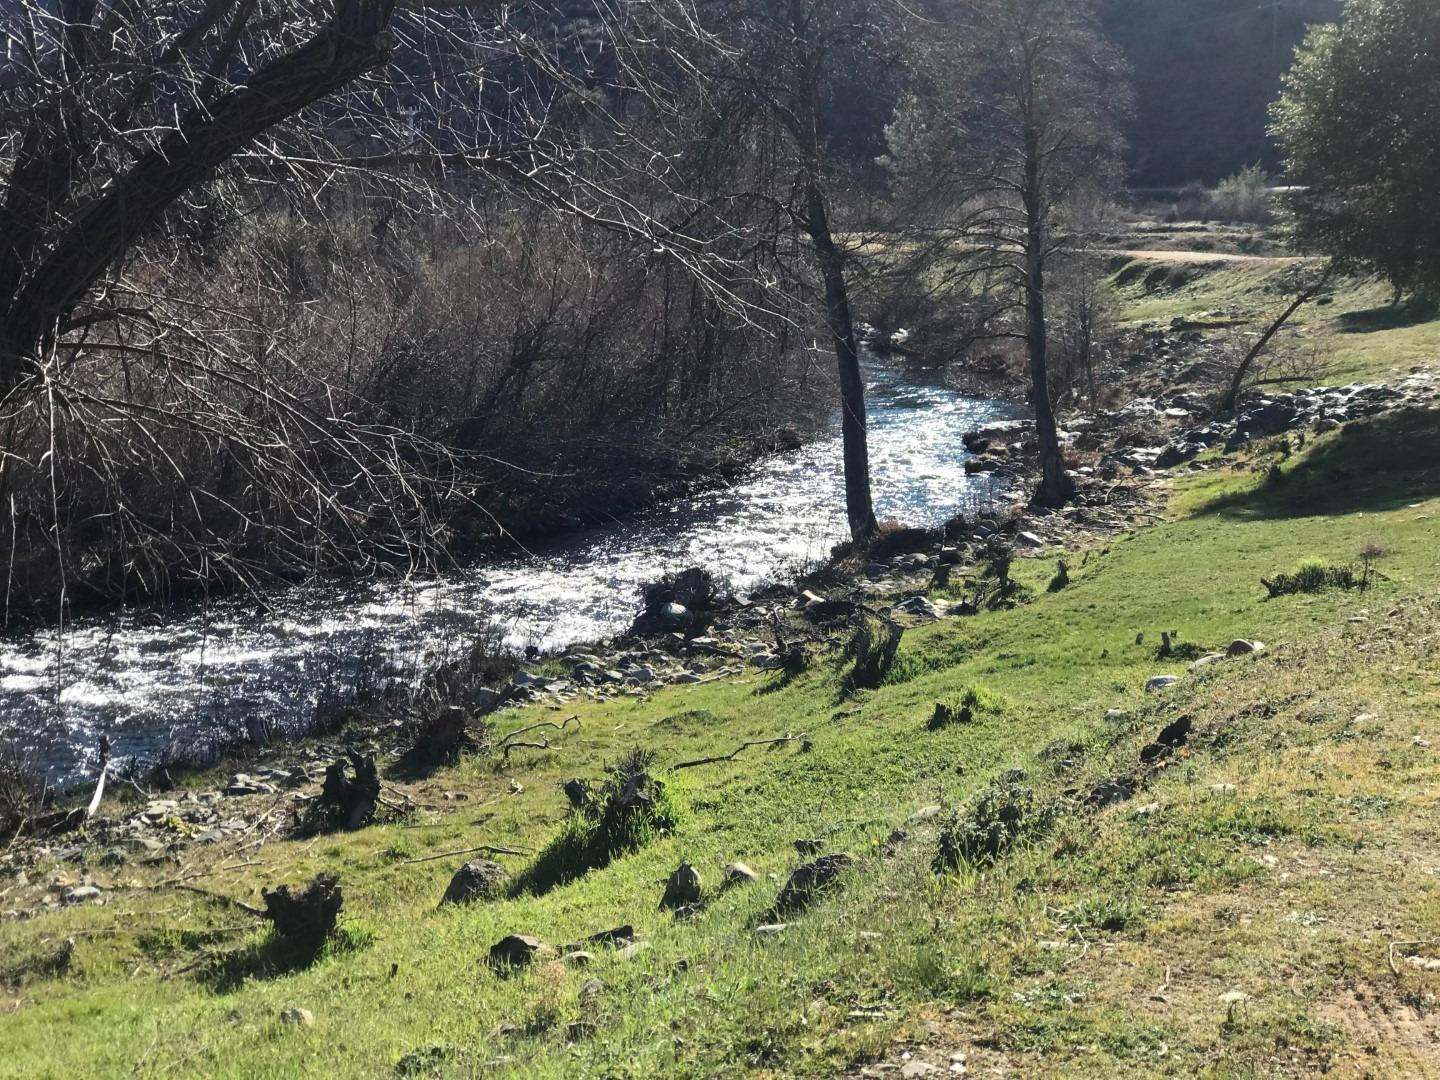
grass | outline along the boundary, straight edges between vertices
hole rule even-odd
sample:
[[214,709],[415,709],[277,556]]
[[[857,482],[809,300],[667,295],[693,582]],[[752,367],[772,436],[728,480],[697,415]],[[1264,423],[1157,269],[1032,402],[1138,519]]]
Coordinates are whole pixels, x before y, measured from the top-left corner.
[[[760,674],[581,706],[582,725],[545,750],[464,761],[403,786],[425,809],[419,818],[303,840],[276,839],[246,854],[188,848],[183,870],[210,891],[252,901],[257,887],[338,871],[347,896],[340,939],[314,957],[287,957],[242,914],[189,891],[137,889],[178,875],[176,865],[94,868],[108,901],[0,923],[0,1076],[95,1076],[842,1076],[908,1052],[943,1066],[963,1052],[972,1072],[1065,1077],[1310,1075],[1323,1069],[1413,1076],[1440,1063],[1412,1005],[1440,992],[1440,975],[1390,959],[1390,942],[1440,939],[1440,847],[1433,826],[1440,771],[1440,576],[1434,545],[1440,505],[1440,423],[1434,413],[1404,413],[1321,437],[1281,463],[1261,456],[1176,481],[1164,522],[1068,558],[1071,584],[1049,594],[1052,556],[1015,561],[1026,603],[906,631],[895,676],[877,689],[846,693],[844,663],[818,662],[799,675]],[[564,873],[495,901],[436,907],[459,857],[408,861],[486,843],[532,853],[504,859],[521,878],[581,836],[559,784],[574,775],[593,780],[638,746],[656,755],[650,768],[676,800],[661,823],[563,865]],[[910,821],[921,805],[975,809],[996,784],[1031,788],[1045,827],[1013,830],[989,857],[932,866],[945,816]],[[485,963],[491,943],[524,932],[559,945],[628,922],[650,945],[632,956],[601,948],[584,971],[552,961],[502,980]],[[856,866],[777,935],[754,934],[796,864],[798,837],[856,856]],[[1259,580],[1313,558],[1343,565],[1377,537],[1387,550],[1374,588],[1268,597]],[[1192,735],[1128,800],[1096,813],[1082,796],[1112,776],[1137,776],[1140,749],[1181,714],[1193,718]],[[1158,631],[1179,629],[1183,640],[1218,649],[1236,637],[1263,639],[1266,652],[1201,668],[1154,657]],[[710,901],[701,914],[679,922],[658,910],[662,880],[684,859],[700,870]],[[804,731],[810,739],[681,772],[669,767],[759,738]],[[738,858],[759,871],[759,883],[719,891],[720,866]],[[937,702],[972,705],[970,722],[930,727]],[[313,1029],[282,1025],[279,1012],[294,1005],[314,1012]],[[532,709],[494,716],[498,733],[538,719]],[[1160,672],[1185,676],[1162,694],[1145,694],[1144,680]],[[75,865],[53,860],[32,876],[79,875]]]
[[[1390,289],[1379,282],[1347,280],[1334,290],[1331,302],[1303,307],[1276,339],[1276,346],[1317,358],[1325,380],[1334,383],[1377,380],[1406,373],[1418,365],[1433,365],[1440,354],[1440,312],[1416,303],[1391,304]],[[1285,307],[1292,261],[1164,263],[1134,258],[1118,268],[1109,281],[1122,320],[1167,322],[1176,317],[1192,320],[1201,327],[1264,326]]]

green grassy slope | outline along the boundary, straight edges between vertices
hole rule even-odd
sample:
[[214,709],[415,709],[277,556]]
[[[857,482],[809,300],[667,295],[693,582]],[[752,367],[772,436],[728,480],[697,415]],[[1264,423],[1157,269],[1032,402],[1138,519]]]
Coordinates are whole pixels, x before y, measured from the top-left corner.
[[[1073,584],[1046,594],[1051,558],[1022,561],[1017,573],[1037,594],[1026,606],[907,631],[895,683],[847,697],[838,660],[824,660],[796,679],[760,675],[579,708],[582,724],[545,752],[518,751],[508,767],[475,759],[412,786],[430,811],[413,820],[186,862],[193,885],[252,900],[250,888],[336,869],[346,889],[345,934],[322,959],[290,971],[243,914],[174,888],[127,889],[177,875],[133,865],[94,872],[113,889],[107,903],[0,925],[0,1075],[442,1076],[831,1076],[910,1058],[948,1070],[951,1053],[965,1053],[971,1074],[1246,1076],[1434,1064],[1427,1035],[1391,1022],[1409,1002],[1440,990],[1440,976],[1389,958],[1389,943],[1440,937],[1440,845],[1433,832],[1439,776],[1440,424],[1432,414],[1382,418],[1317,440],[1268,481],[1259,461],[1178,481],[1167,521],[1071,560]],[[649,748],[687,810],[676,832],[547,892],[437,911],[436,903],[460,857],[407,861],[485,842],[537,851],[562,827],[565,777],[590,776],[634,746]],[[1058,818],[995,865],[938,877],[930,868],[938,819],[904,824],[924,804],[964,806],[998,774],[1015,767]],[[501,980],[483,962],[493,941],[518,931],[561,944],[620,923],[633,923],[649,946],[628,958],[601,951],[585,971],[552,962]],[[841,885],[772,938],[756,936],[805,836],[858,858]],[[1345,563],[1372,537],[1389,548],[1377,589],[1268,599],[1258,580],[1311,555]],[[1140,747],[1182,713],[1194,719],[1192,744],[1130,801],[1096,813],[1065,794],[1135,770]],[[761,872],[761,882],[722,893],[698,918],[678,923],[657,909],[663,879],[683,857],[713,886],[723,863],[740,858]],[[1149,675],[1186,672],[1186,662],[1154,658],[1161,629],[1208,649],[1242,636],[1269,643],[1263,655],[1216,663],[1158,696],[1142,692]],[[927,730],[934,704],[978,684],[999,702],[968,724]],[[673,774],[666,766],[790,731],[811,740]],[[289,1005],[313,1011],[315,1027],[301,1031],[276,1020]],[[68,974],[46,969],[65,937],[76,939]],[[896,825],[910,834],[891,855],[879,846]],[[519,711],[501,722],[515,728],[537,718]]]
[[[1346,280],[1337,285],[1328,303],[1303,307],[1277,339],[1275,348],[1287,349],[1318,360],[1318,377],[1333,383],[1382,379],[1407,372],[1416,364],[1432,364],[1440,351],[1440,312],[1412,302],[1392,306],[1389,288],[1377,282]],[[1288,305],[1295,260],[1259,260],[1252,262],[1207,262],[1198,254],[1193,261],[1171,263],[1137,258],[1119,268],[1110,280],[1112,294],[1125,321],[1167,321],[1178,316],[1218,325],[1241,325],[1258,331]]]

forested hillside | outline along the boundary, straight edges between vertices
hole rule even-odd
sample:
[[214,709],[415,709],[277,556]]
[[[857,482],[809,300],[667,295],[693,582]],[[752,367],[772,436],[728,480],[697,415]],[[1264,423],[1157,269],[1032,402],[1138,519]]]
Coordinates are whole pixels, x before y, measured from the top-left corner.
[[1278,163],[1276,150],[1266,134],[1268,106],[1279,91],[1280,80],[1309,24],[1337,19],[1342,7],[1340,0],[1106,0],[1103,13],[1106,28],[1123,50],[1132,68],[1136,107],[1127,131],[1133,185],[1140,187],[1175,187],[1194,180],[1214,182],[1257,162],[1274,169]]

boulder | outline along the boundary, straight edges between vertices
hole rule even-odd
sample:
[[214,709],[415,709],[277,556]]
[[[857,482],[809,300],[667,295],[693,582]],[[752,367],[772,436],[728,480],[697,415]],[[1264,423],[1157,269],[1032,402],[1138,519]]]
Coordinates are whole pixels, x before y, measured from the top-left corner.
[[1144,686],[1147,692],[1157,692],[1172,686],[1180,681],[1179,677],[1174,675],[1157,675],[1149,678]]
[[541,940],[532,936],[515,934],[506,936],[492,946],[489,952],[489,962],[492,968],[502,971],[511,970],[528,966],[540,955],[550,948]]
[[1264,650],[1264,643],[1243,639],[1236,639],[1227,646],[1226,655],[1232,658],[1257,653]]
[[685,861],[669,876],[660,905],[662,909],[672,910],[684,906],[700,902],[703,894],[702,882],[699,874],[692,865]]
[[308,1029],[314,1026],[314,1016],[309,1010],[299,1007],[289,1007],[282,1010],[278,1016],[280,1023],[287,1026],[304,1029]]
[[455,872],[439,904],[460,904],[494,897],[508,880],[508,872],[499,864],[489,860],[477,859],[464,864]]
[[854,859],[846,853],[834,853],[819,857],[798,867],[791,875],[776,901],[775,910],[777,914],[787,914],[801,910],[809,905],[822,893],[834,885],[842,873],[854,865]]

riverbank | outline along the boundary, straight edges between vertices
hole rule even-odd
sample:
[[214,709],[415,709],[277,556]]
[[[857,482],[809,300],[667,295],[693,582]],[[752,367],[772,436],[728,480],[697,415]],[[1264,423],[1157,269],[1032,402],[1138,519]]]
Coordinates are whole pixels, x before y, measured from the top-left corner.
[[[1440,499],[1436,414],[1403,409],[1290,445],[1261,444],[1155,481],[1169,495],[1164,520],[1117,537],[1016,553],[1013,602],[954,617],[909,616],[893,666],[873,690],[851,685],[852,658],[819,642],[803,670],[766,670],[502,711],[489,717],[492,748],[415,775],[382,760],[388,809],[363,829],[292,836],[293,814],[315,785],[156,807],[174,840],[157,851],[59,846],[5,875],[1,905],[33,914],[3,922],[5,1075],[310,1075],[343,1068],[352,1075],[886,1075],[1149,1075],[1203,1072],[1349,1075],[1380,1064],[1400,1076],[1431,1068],[1430,1020],[1406,1011],[1432,989],[1422,940],[1437,937],[1436,846],[1422,809],[1439,778],[1433,542]],[[534,876],[573,820],[562,780],[603,781],[604,768],[639,746],[676,810],[652,834],[565,882]],[[341,934],[313,958],[287,953],[249,913],[260,885],[304,882],[323,870],[341,874]],[[1262,584],[1310,557],[1344,565],[1373,539],[1385,550],[1372,589],[1327,588],[1270,599]],[[436,907],[453,874],[479,844],[509,873],[496,898]],[[223,820],[226,802],[272,809],[248,834],[202,842],[189,818],[207,800]],[[846,854],[833,885],[777,912],[786,879],[820,854]],[[703,903],[676,916],[659,909],[664,880],[683,859],[700,873]],[[491,947],[514,933],[537,939],[534,963],[513,970],[490,965]],[[621,943],[560,947],[625,923]],[[723,865],[741,861],[757,880],[724,888]],[[947,607],[972,595],[954,582],[926,597]],[[1061,555],[1070,580],[1051,589]]]

